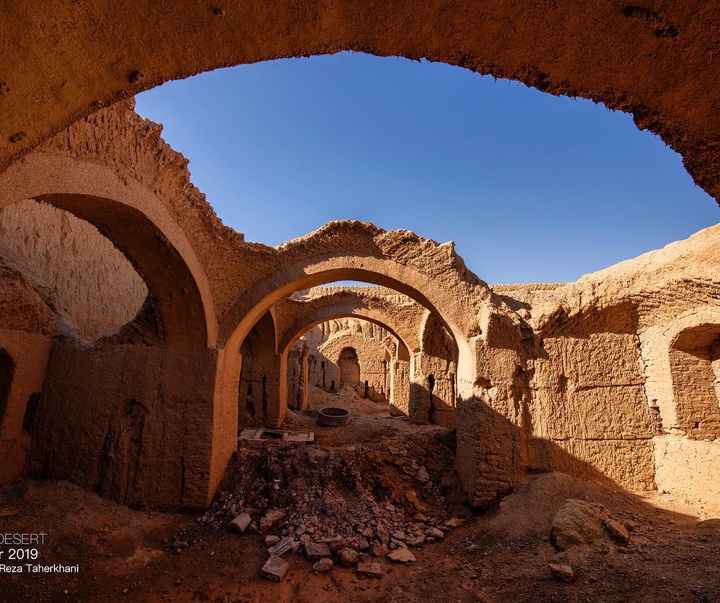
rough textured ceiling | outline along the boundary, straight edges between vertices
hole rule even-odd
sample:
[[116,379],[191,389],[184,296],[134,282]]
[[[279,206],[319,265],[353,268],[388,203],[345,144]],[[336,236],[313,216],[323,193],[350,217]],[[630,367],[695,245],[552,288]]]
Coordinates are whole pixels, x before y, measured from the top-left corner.
[[103,106],[165,82],[215,68],[282,57],[302,56],[350,50],[446,62],[483,73],[518,80],[549,93],[582,96],[633,114],[638,127],[650,129],[684,157],[686,167],[697,183],[717,199],[720,195],[720,65],[720,2],[695,0],[676,2],[657,0],[636,6],[613,0],[540,0],[530,3],[525,0],[367,0],[328,0],[321,3],[304,0],[173,1],[141,0],[120,5],[99,0],[63,3],[41,0],[34,2],[4,2],[0,27],[0,168],[76,119]]

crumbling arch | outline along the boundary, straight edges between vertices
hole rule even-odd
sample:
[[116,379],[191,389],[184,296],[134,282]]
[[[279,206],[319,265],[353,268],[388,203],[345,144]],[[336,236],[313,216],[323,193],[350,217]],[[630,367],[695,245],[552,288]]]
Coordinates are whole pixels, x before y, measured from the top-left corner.
[[[470,397],[474,381],[473,360],[469,340],[480,333],[480,320],[490,324],[491,316],[497,311],[491,303],[492,295],[488,287],[467,270],[451,245],[438,245],[405,231],[388,233],[372,225],[353,222],[337,222],[328,225],[306,237],[287,244],[280,251],[295,251],[302,259],[286,263],[257,281],[241,293],[221,321],[219,337],[224,346],[221,373],[226,382],[239,367],[232,365],[232,360],[249,331],[259,318],[281,299],[297,291],[339,280],[363,281],[393,289],[412,298],[435,313],[455,338],[460,349],[458,374]],[[278,425],[284,420],[286,395],[282,391],[277,414],[271,420]],[[347,251],[323,253],[323,246]],[[314,253],[299,253],[293,247],[312,249]],[[281,388],[286,386],[286,375],[280,375]],[[438,275],[442,275],[443,287],[438,287]]]
[[398,334],[394,327],[395,321],[389,316],[353,308],[340,307],[336,308],[328,308],[313,314],[296,323],[281,336],[278,348],[279,354],[286,354],[303,335],[313,328],[327,321],[344,318],[358,318],[386,329],[398,342],[398,357],[403,360],[410,361],[410,348],[406,342],[406,337]]
[[424,307],[407,298],[401,304],[392,298],[398,294],[393,291],[369,287],[357,287],[348,289],[339,289],[315,290],[310,298],[302,301],[292,298],[286,298],[273,305],[278,328],[278,353],[282,354],[295,343],[302,334],[315,326],[332,319],[357,317],[379,325],[391,332],[402,344],[401,354],[408,361],[410,353],[420,352],[420,326],[425,311]]
[[[585,97],[633,114],[637,127],[650,129],[684,157],[686,167],[698,184],[717,198],[720,191],[720,147],[719,95],[708,92],[706,83],[718,80],[720,67],[692,49],[717,47],[718,39],[714,27],[720,8],[697,0],[655,10],[598,0],[585,3],[580,14],[575,3],[564,0],[551,4],[473,3],[355,3],[343,1],[320,5],[302,0],[292,0],[280,6],[275,3],[234,4],[222,7],[181,0],[168,9],[144,0],[129,9],[109,13],[101,2],[89,2],[80,12],[77,7],[19,3],[4,17],[2,35],[6,41],[0,63],[7,66],[3,74],[0,149],[0,167],[77,118],[110,103],[167,81],[220,67],[284,57],[306,56],[348,50],[369,52],[381,56],[423,57],[518,81],[550,93]],[[46,19],[67,25],[53,38],[52,52],[47,51]],[[26,71],[28,52],[37,69]],[[687,109],[687,99],[693,99],[693,111]],[[91,81],[77,74],[93,74]]]
[[125,504],[140,505],[150,501],[156,506],[199,507],[206,504],[221,476],[211,472],[213,405],[198,402],[213,399],[212,385],[205,376],[214,372],[216,353],[213,349],[217,326],[212,298],[203,269],[182,229],[153,193],[133,179],[121,179],[116,171],[91,162],[37,152],[0,175],[0,207],[28,198],[48,203],[92,224],[124,253],[148,286],[148,297],[138,317],[115,334],[88,345],[68,336],[52,342],[41,398],[34,411],[35,432],[26,467],[29,474],[67,479]]
[[[237,296],[236,300],[221,319],[218,337],[221,345],[236,347],[256,322],[273,304],[299,290],[342,280],[355,280],[388,287],[408,296],[435,313],[458,341],[479,335],[481,330],[480,321],[487,321],[492,313],[492,293],[486,285],[466,269],[452,247],[424,240],[413,234],[414,239],[387,241],[396,233],[384,231],[370,224],[334,222],[299,242],[310,243],[314,237],[322,245],[327,234],[336,235],[331,241],[333,247],[344,246],[345,252],[328,252],[322,249],[299,259],[283,264],[251,285]],[[438,265],[436,255],[444,256],[444,265]],[[440,274],[444,279],[440,287],[437,279]],[[355,236],[363,237],[359,242]]]
[[214,314],[214,305],[205,273],[187,238],[161,203],[145,188],[131,181],[123,182],[110,169],[88,162],[35,153],[0,175],[0,207],[25,199],[33,199],[56,206],[92,224],[124,253],[145,281],[152,297],[151,304],[158,305],[168,342],[182,346],[194,345],[199,341],[208,346],[214,343],[217,323]]
[[[280,342],[278,351],[281,357],[281,364],[286,365],[288,356],[293,346],[303,335],[316,326],[328,321],[343,318],[358,318],[381,327],[386,330],[395,341],[393,350],[385,346],[390,377],[388,397],[391,407],[396,414],[408,414],[410,408],[409,385],[414,359],[405,338],[410,335],[417,340],[417,333],[408,332],[407,325],[391,312],[390,307],[385,308],[386,312],[373,311],[353,304],[337,307],[331,304],[338,298],[337,293],[313,300],[319,303],[301,302],[308,307],[306,313],[298,316],[298,312],[292,313],[297,316],[296,322],[279,337]],[[356,303],[361,306],[363,296],[350,291],[350,296],[356,298]],[[280,396],[285,396],[286,404],[288,400],[287,392],[281,390]],[[298,304],[292,304],[292,309],[297,309]],[[395,329],[403,333],[401,337]],[[303,404],[308,401],[305,397]]]

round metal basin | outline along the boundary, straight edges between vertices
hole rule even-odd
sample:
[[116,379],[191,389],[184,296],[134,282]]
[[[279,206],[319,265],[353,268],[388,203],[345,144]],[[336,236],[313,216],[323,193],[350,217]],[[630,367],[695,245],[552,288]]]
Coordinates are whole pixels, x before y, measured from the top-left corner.
[[318,411],[317,421],[319,425],[330,426],[339,426],[348,424],[350,420],[350,412],[345,409],[333,407],[327,407]]

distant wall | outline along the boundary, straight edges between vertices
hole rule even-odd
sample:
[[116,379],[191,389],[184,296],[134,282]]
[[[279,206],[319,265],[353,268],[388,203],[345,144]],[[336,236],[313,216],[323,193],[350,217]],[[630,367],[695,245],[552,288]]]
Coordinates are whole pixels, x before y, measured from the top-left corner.
[[555,469],[586,477],[605,476],[628,488],[639,490],[654,488],[654,450],[652,439],[655,434],[655,428],[643,387],[645,381],[640,354],[635,312],[631,306],[622,305],[568,319],[557,320],[537,342],[537,356],[530,361],[531,377],[528,383],[531,395],[527,431],[529,435],[527,465],[532,470]]

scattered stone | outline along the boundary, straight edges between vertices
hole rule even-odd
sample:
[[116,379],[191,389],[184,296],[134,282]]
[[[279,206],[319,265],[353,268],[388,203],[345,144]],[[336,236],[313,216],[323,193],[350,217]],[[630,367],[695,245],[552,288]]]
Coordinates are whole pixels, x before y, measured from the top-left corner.
[[330,541],[329,546],[332,553],[337,553],[346,547],[345,540],[341,537],[337,536]]
[[358,564],[359,560],[359,555],[357,551],[353,549],[349,548],[343,548],[339,553],[339,560],[341,564],[345,567],[352,567]]
[[383,557],[388,554],[389,550],[387,546],[378,543],[374,543],[371,548],[371,554],[376,557]]
[[333,567],[333,561],[329,558],[322,558],[313,565],[313,571],[317,573],[326,573],[330,571]]
[[378,538],[383,545],[387,546],[390,540],[390,534],[386,526],[379,522],[376,528],[376,533]]
[[444,532],[436,527],[433,527],[426,530],[425,534],[429,537],[439,540],[444,538]]
[[358,550],[363,551],[370,549],[370,545],[368,541],[364,536],[360,535],[356,535],[356,536],[352,538],[350,546]]
[[298,543],[291,537],[287,536],[282,538],[279,542],[268,549],[268,553],[271,555],[278,556],[278,557],[282,555],[293,548]]
[[237,533],[244,533],[250,525],[252,523],[252,519],[248,513],[242,513],[234,518],[228,525],[228,530]]
[[425,542],[427,538],[423,535],[416,536],[412,536],[407,538],[405,542],[407,546],[412,547],[421,547]]
[[305,550],[305,554],[308,559],[312,561],[316,561],[321,559],[325,557],[330,557],[331,553],[329,547],[324,543],[315,543],[311,542],[304,545]]
[[280,582],[286,574],[289,568],[289,564],[280,557],[272,554],[266,563],[265,563],[260,572],[262,577],[273,581]]
[[364,563],[359,563],[357,567],[357,572],[362,575],[373,578],[380,578],[382,575],[382,570],[380,564],[377,562],[366,562]]
[[575,575],[573,570],[571,566],[559,564],[554,564],[550,563],[549,567],[554,577],[563,581],[570,583],[575,580]]
[[260,521],[260,531],[264,532],[268,530],[279,521],[284,518],[286,514],[285,511],[278,509],[272,509],[268,510],[264,517]]
[[405,495],[409,503],[413,505],[417,511],[421,512],[425,510],[425,506],[423,504],[418,498],[416,492],[412,490],[407,490]]
[[577,499],[568,499],[556,514],[553,520],[551,539],[556,548],[562,551],[576,545],[591,545],[597,541],[602,540],[605,536],[601,521],[604,513],[604,507]]
[[[308,487],[310,474],[334,475],[336,471],[348,465],[362,467],[361,458],[349,457],[345,448],[342,452],[314,448],[305,450],[298,448],[290,456],[272,451],[263,451],[261,474],[239,472],[237,482],[232,489],[219,491],[211,508],[198,521],[208,530],[224,529],[242,512],[255,519],[246,528],[245,533],[256,531],[264,538],[269,535],[295,539],[294,546],[301,549],[310,542],[327,543],[337,566],[339,562],[335,555],[345,547],[369,553],[374,542],[389,547],[391,534],[396,537],[393,547],[404,547],[409,537],[414,546],[419,546],[424,535],[424,544],[437,539],[425,533],[436,524],[444,530],[443,523],[448,517],[443,511],[442,489],[431,485],[420,486],[416,480],[414,489],[399,486],[407,479],[384,478],[380,490],[376,488],[375,477],[363,470],[351,475],[356,484],[352,497],[346,497],[343,493],[328,495],[316,486]],[[410,440],[375,445],[380,454],[404,459],[397,469],[410,476],[416,476],[430,455],[427,449],[416,448]],[[268,499],[261,494],[279,483],[283,490],[274,496],[272,505],[267,509]],[[242,455],[260,460],[260,454],[255,447],[247,445]],[[433,510],[422,512],[412,506],[417,502]],[[281,542],[269,539],[265,548],[271,549]],[[446,450],[432,450],[444,456]],[[301,466],[303,476],[295,475]],[[356,453],[365,449],[356,445]],[[391,492],[391,498],[386,498],[386,491]]]
[[417,560],[413,554],[405,547],[401,547],[392,552],[388,554],[388,558],[397,563],[407,563],[416,562]]
[[622,544],[629,544],[629,532],[621,523],[611,518],[607,518],[604,522],[604,525],[607,531],[613,539]]
[[280,539],[280,537],[275,535],[269,535],[265,537],[265,545],[270,547],[278,543]]
[[420,467],[415,475],[415,479],[421,483],[425,484],[430,481],[430,477],[425,467]]
[[448,520],[447,520],[444,525],[449,528],[456,528],[462,525],[464,522],[462,519],[458,518],[452,518]]

